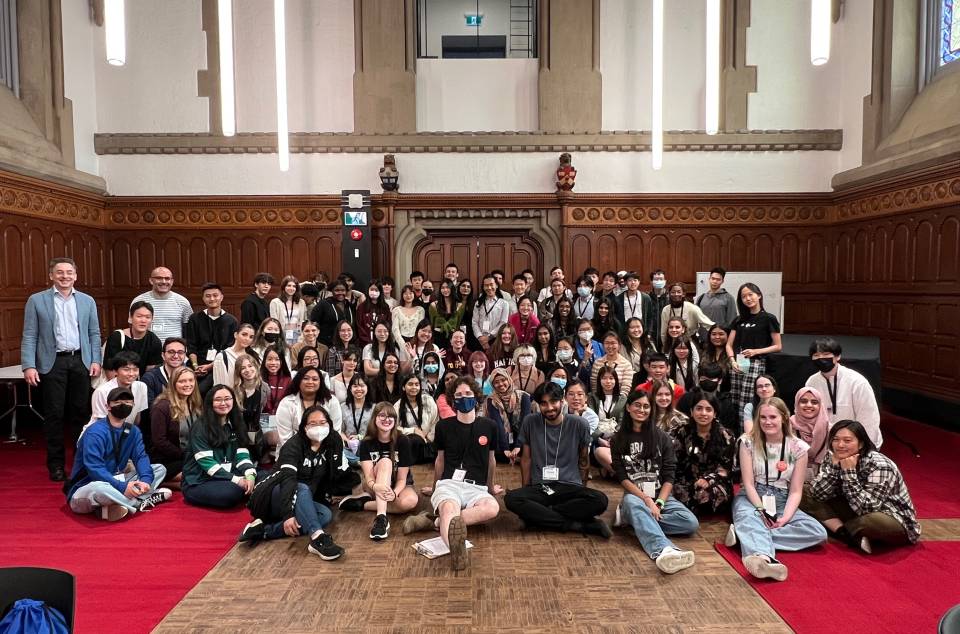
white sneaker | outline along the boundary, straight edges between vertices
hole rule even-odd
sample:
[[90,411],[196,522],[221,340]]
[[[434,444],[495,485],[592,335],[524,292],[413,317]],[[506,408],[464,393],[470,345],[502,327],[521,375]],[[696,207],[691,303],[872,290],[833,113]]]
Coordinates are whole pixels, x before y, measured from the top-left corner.
[[624,525],[622,515],[622,505],[618,505],[615,510],[615,514],[614,519],[612,525],[614,528],[618,528]]
[[724,539],[724,545],[731,548],[737,545],[737,538],[735,528],[733,524],[730,525]]
[[126,517],[130,512],[128,508],[119,504],[110,504],[100,507],[100,515],[102,519],[111,522],[120,520]]
[[656,565],[660,570],[666,574],[673,574],[679,571],[693,566],[695,562],[695,554],[691,551],[682,551],[673,547],[666,547],[656,559]]
[[782,581],[786,580],[788,573],[787,567],[783,564],[777,561],[762,555],[750,555],[743,558],[744,565],[750,574],[758,579],[769,578],[778,581]]

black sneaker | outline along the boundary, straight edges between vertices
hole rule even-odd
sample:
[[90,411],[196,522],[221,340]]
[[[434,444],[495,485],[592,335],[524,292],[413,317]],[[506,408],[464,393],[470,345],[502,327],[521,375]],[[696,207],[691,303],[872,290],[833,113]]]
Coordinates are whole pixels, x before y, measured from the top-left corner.
[[141,498],[138,510],[142,512],[151,509],[157,505],[166,501],[172,497],[172,491],[166,487],[156,489],[155,491],[145,498]]
[[341,511],[358,512],[365,511],[364,506],[366,502],[373,501],[373,497],[366,494],[359,494],[345,497],[339,503],[338,507]]
[[613,533],[609,526],[606,523],[599,519],[594,519],[594,520],[583,523],[582,533],[601,536],[605,539],[610,539]]
[[389,534],[390,524],[386,514],[381,514],[376,516],[369,535],[371,539],[379,541],[386,539]]
[[238,538],[238,542],[242,543],[247,542],[258,541],[264,538],[265,534],[265,527],[261,519],[256,519],[246,525]]
[[308,552],[316,555],[324,560],[329,561],[337,559],[344,554],[344,549],[336,544],[328,533],[323,533],[311,541],[308,547]]

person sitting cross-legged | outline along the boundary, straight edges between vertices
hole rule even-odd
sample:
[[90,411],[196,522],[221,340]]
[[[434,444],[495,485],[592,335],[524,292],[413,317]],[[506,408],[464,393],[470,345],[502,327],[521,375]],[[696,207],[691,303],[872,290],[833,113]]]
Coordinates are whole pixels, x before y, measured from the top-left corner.
[[330,415],[322,406],[314,405],[305,409],[295,434],[281,447],[274,471],[257,482],[252,494],[249,507],[254,519],[246,525],[238,538],[239,542],[256,542],[262,539],[275,539],[305,535],[311,537],[306,551],[325,560],[334,560],[343,555],[344,549],[335,543],[330,535],[323,530],[332,520],[331,499],[339,490],[339,482],[345,478],[343,470],[343,444],[340,436],[333,428]]
[[504,500],[507,508],[519,516],[526,528],[538,528],[562,532],[573,531],[610,538],[612,534],[609,527],[597,517],[607,509],[608,497],[601,491],[584,486],[589,469],[589,452],[592,440],[588,423],[579,416],[562,413],[563,390],[554,383],[545,383],[537,389],[534,397],[539,406],[539,413],[526,416],[520,429],[522,488],[510,490]]
[[[70,508],[74,513],[85,514],[99,510],[101,519],[116,521],[136,512],[148,510],[155,505],[170,499],[172,492],[166,488],[156,488],[165,478],[167,472],[163,465],[150,463],[139,428],[125,421],[133,408],[134,396],[128,387],[116,387],[107,396],[107,415],[88,425],[78,441],[76,456],[70,478],[64,488]],[[127,470],[127,464],[132,461],[134,470]]]
[[663,573],[672,574],[692,566],[695,561],[695,553],[678,549],[665,535],[691,535],[699,529],[699,522],[693,513],[671,495],[676,466],[676,460],[672,440],[652,419],[651,399],[647,392],[636,390],[629,394],[620,427],[611,441],[612,464],[615,476],[625,491],[621,505],[617,510],[615,525],[628,524],[632,526],[643,549]]
[[438,527],[443,540],[450,548],[452,567],[456,570],[465,569],[469,561],[469,553],[466,547],[467,526],[486,522],[495,518],[499,513],[500,507],[494,496],[502,493],[502,488],[494,482],[496,461],[494,456],[498,435],[495,423],[488,418],[477,415],[478,397],[482,395],[481,388],[472,377],[464,376],[454,381],[453,392],[456,417],[441,420],[436,429],[434,442],[438,453],[435,463],[435,481],[431,501],[434,511],[439,516],[436,521],[426,512],[408,517],[404,524],[404,534]]
[[363,474],[363,493],[343,498],[338,507],[343,511],[375,511],[376,515],[369,536],[377,542],[388,538],[390,526],[386,513],[405,513],[415,508],[419,502],[410,468],[414,463],[413,450],[408,436],[401,434],[398,428],[398,414],[394,406],[386,402],[375,405],[367,426],[365,436],[360,442],[357,453]]

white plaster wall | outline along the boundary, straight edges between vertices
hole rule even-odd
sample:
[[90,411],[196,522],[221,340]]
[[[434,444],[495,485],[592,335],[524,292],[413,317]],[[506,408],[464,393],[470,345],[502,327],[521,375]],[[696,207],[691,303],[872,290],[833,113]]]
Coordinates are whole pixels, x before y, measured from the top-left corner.
[[417,127],[418,131],[533,131],[538,129],[538,59],[418,59],[417,64],[416,89]]
[[[442,58],[442,35],[477,35],[477,28],[466,26],[465,14],[477,14],[477,0],[420,0],[421,22],[421,56]],[[510,35],[510,0],[480,0],[479,5],[483,18],[479,31],[480,35]],[[424,10],[426,14],[426,38],[423,37]],[[510,41],[508,36],[506,40],[507,55],[509,56]]]
[[90,19],[88,5],[74,0],[61,0],[64,76],[64,94],[72,103],[75,158],[75,169],[99,176],[99,162],[94,150],[94,135],[97,130],[97,100],[95,78],[94,37],[103,37],[103,31],[95,26]]
[[[207,98],[197,98],[197,71],[206,67],[205,37],[201,23],[201,3],[197,0],[140,0],[126,3],[126,35],[127,49],[126,64],[119,68],[106,63],[103,30],[98,28],[94,41],[94,58],[96,67],[97,129],[102,132],[207,132],[209,127]],[[69,0],[86,10],[86,3],[81,0]]]
[[[651,0],[603,0],[601,4],[601,34],[600,67],[602,75],[602,126],[604,130],[649,130],[651,126],[651,49],[652,43]],[[706,20],[704,1],[685,0],[681,2],[666,2],[664,14],[664,125],[666,129],[704,129],[705,36]]]
[[[286,37],[288,106],[289,130],[296,131],[353,132],[353,77],[355,66],[354,51],[353,0],[287,0],[286,5]],[[234,0],[234,27],[237,129],[246,132],[276,131],[276,88],[273,3],[262,0]]]
[[[841,49],[841,29],[835,24],[832,30],[832,47],[830,63],[814,67],[810,62],[810,0],[751,0],[751,25],[747,30],[747,64],[757,66],[757,92],[749,95],[748,125],[752,129],[814,129],[837,128],[842,126],[841,108],[844,92],[840,85],[841,75],[838,54]],[[871,4],[862,0],[845,4]]]
[[838,156],[838,172],[858,167],[862,164],[863,112],[863,100],[871,91],[873,2],[846,2],[843,6],[842,19],[834,29],[834,34],[840,38],[838,56],[833,56],[828,64],[838,64],[842,91],[841,116],[844,137],[842,149]]
[[[378,172],[383,160],[380,154],[292,154],[289,173],[280,173],[275,155],[101,156],[101,168],[112,195],[320,194],[355,188],[380,192]],[[666,153],[662,171],[652,171],[648,153],[575,153],[573,162],[579,172],[575,192],[653,192],[657,193],[736,192],[794,192],[829,191],[836,158],[833,152],[741,153],[704,152],[700,153]],[[509,193],[554,191],[558,153],[488,154],[435,154],[396,154],[402,192],[445,193]]]

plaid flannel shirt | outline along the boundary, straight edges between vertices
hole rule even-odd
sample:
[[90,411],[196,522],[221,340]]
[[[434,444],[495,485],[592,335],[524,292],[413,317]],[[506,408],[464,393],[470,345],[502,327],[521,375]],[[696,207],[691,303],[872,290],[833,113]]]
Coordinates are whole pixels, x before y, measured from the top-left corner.
[[833,462],[832,451],[828,451],[810,487],[813,497],[823,501],[842,496],[856,514],[860,516],[875,512],[883,512],[897,519],[904,527],[912,544],[919,539],[921,528],[911,499],[904,480],[895,463],[878,451],[873,451],[860,459],[855,469],[843,469]]

